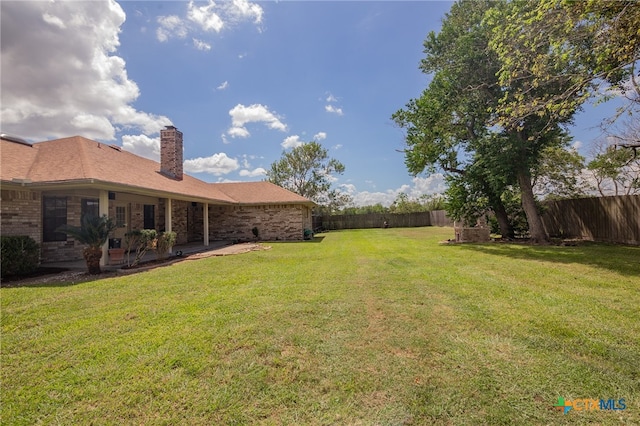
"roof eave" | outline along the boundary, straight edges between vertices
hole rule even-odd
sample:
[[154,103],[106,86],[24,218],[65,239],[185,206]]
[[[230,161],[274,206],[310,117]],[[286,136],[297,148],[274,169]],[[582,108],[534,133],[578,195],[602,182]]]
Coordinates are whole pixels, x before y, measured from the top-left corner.
[[186,194],[167,191],[160,191],[138,186],[113,183],[96,179],[78,179],[74,180],[29,182],[3,181],[12,184],[39,190],[50,190],[55,188],[76,189],[87,188],[126,192],[142,195],[163,198],[168,198],[187,201],[223,205],[236,205],[237,203],[229,201],[212,198],[193,196]]

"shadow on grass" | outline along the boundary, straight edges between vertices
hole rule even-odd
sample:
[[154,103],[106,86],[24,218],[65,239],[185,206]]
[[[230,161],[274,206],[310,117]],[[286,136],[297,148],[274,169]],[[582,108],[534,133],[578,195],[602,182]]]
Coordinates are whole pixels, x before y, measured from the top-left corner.
[[544,261],[569,264],[578,263],[609,270],[628,276],[640,276],[640,247],[627,246],[599,243],[585,243],[575,246],[537,246],[503,243],[490,243],[488,244],[462,244],[455,246],[464,251],[473,251],[492,255],[509,257],[515,259]]
[[26,288],[57,287],[68,287],[88,282],[105,279],[118,276],[117,271],[104,271],[96,275],[91,275],[85,272],[64,270],[57,273],[45,274],[37,276],[21,277],[16,277],[10,280],[3,280],[0,286],[2,288],[15,288],[19,287]]

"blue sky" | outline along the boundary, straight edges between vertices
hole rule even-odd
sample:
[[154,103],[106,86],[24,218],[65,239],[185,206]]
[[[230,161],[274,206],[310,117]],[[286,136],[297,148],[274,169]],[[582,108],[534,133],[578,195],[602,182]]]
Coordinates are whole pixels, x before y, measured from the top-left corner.
[[[406,171],[402,153],[403,135],[389,117],[427,86],[429,78],[418,70],[423,41],[430,30],[437,30],[451,3],[438,1],[314,1],[252,2],[237,0],[230,2],[142,1],[100,2],[2,2],[2,131],[34,141],[77,135],[116,144],[145,157],[159,160],[159,129],[171,123],[184,133],[185,172],[209,182],[263,180],[265,170],[296,144],[317,139],[347,170],[333,184],[352,195],[358,206],[380,202],[388,206],[401,191],[415,197],[444,190],[441,175],[412,177]],[[591,141],[600,135],[596,124],[612,110],[606,104],[579,116],[573,132],[585,156]]]

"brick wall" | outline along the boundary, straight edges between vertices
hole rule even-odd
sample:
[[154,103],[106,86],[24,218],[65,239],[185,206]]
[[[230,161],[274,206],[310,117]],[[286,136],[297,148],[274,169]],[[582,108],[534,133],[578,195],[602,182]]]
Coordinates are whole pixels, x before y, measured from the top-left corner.
[[264,206],[240,206],[236,207],[222,206],[210,206],[209,210],[210,232],[210,240],[235,240],[246,241],[255,239],[252,230],[256,226],[259,231],[259,239],[264,240],[302,240],[304,228],[311,229],[311,216],[310,211],[307,207],[296,205],[268,205]]
[[188,242],[198,242],[204,240],[204,226],[203,221],[204,209],[202,203],[196,203],[194,206],[192,202],[188,208],[188,233],[187,238]]
[[178,180],[183,180],[183,134],[174,127],[172,126],[167,126],[166,128],[160,131],[161,147],[161,172]]
[[21,235],[25,235],[34,239],[37,243],[41,243],[41,238],[42,234],[41,223],[42,210],[41,195],[40,191],[22,190],[12,190],[2,189],[0,192],[0,203],[1,207],[0,224],[2,235],[14,236]]
[[[176,244],[184,244],[188,242],[188,210],[191,202],[172,200],[172,231],[176,233]],[[161,227],[164,228],[164,221]]]
[[[1,194],[1,227],[2,235],[26,235],[34,239],[41,246],[41,259],[46,262],[73,260],[82,259],[83,246],[79,245],[73,238],[68,237],[66,241],[42,242],[42,192],[30,190],[14,190],[2,189]],[[87,196],[68,196],[67,201],[67,224],[76,226],[80,226],[81,200]]]

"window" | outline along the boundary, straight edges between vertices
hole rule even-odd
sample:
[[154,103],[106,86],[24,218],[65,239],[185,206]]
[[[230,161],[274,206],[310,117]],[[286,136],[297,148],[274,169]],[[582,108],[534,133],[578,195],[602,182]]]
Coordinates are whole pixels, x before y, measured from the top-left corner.
[[155,205],[144,205],[144,213],[143,217],[144,223],[144,229],[155,229]]
[[56,232],[56,229],[60,226],[67,224],[67,201],[66,197],[43,197],[43,242],[62,241],[66,241],[67,237],[65,233]]
[[99,199],[81,199],[81,218],[84,218],[85,216],[94,217],[99,217]]
[[122,228],[126,226],[126,208],[123,206],[116,206],[115,209],[116,223],[116,227]]

